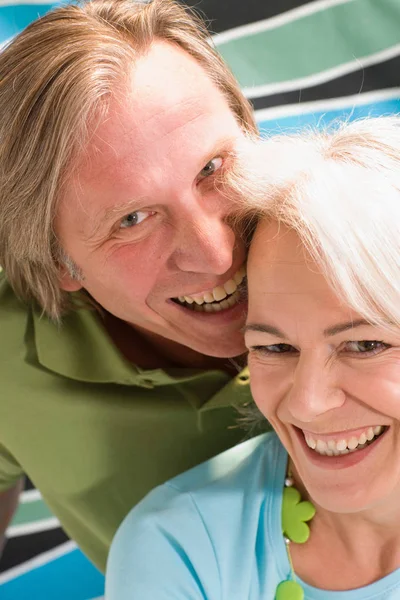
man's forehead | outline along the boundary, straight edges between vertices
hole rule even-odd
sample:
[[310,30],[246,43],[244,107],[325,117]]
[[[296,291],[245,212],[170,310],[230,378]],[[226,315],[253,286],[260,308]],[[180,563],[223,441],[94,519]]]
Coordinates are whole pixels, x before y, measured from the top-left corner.
[[142,150],[148,151],[152,144],[156,152],[160,141],[170,135],[172,141],[177,141],[191,147],[200,134],[205,138],[209,138],[205,145],[224,135],[224,123],[230,129],[235,119],[224,96],[212,82],[195,60],[181,50],[169,44],[158,42],[154,45],[154,56],[151,50],[133,66],[129,75],[118,87],[110,99],[107,114],[96,126],[88,147],[84,153],[85,171],[91,170],[100,156],[111,163],[120,159],[125,160],[136,149],[139,157]]
[[212,89],[217,90],[215,84],[198,61],[178,46],[162,41],[157,41],[152,44],[147,52],[138,58],[128,72],[132,97],[150,101],[155,90],[162,92],[162,97],[166,103],[172,103],[184,97],[192,96],[194,98],[206,94]]

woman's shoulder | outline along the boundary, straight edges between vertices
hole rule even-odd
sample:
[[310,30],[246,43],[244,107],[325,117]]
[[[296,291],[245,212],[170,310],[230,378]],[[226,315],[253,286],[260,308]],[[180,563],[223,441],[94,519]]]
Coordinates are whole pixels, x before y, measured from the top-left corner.
[[[149,569],[148,560],[161,560],[165,580],[172,586],[187,579],[188,583],[196,581],[209,588],[206,597],[219,598],[217,589],[220,584],[219,562],[221,557],[228,559],[235,538],[239,535],[242,547],[254,544],[266,495],[274,488],[275,478],[284,476],[286,454],[274,432],[247,441],[176,477],[152,491],[128,515],[119,529],[111,548],[108,572],[110,586],[116,572],[129,571],[131,584],[137,568],[135,585],[143,584],[143,588],[137,590],[138,597],[150,598],[150,590],[156,600],[158,587],[152,588],[151,576],[144,578],[143,571]],[[243,506],[247,507],[244,515]],[[110,595],[110,600],[117,596]],[[123,596],[119,588],[121,600]]]
[[249,487],[245,485],[248,479],[252,480],[257,488],[269,487],[268,483],[276,477],[277,472],[286,463],[286,454],[274,432],[269,432],[245,441],[223,452],[203,463],[181,474],[152,490],[128,515],[121,527],[125,527],[137,519],[143,520],[147,515],[157,519],[164,511],[179,508],[180,512],[185,504],[188,508],[201,499],[212,498],[223,490],[226,494],[231,488],[237,497],[238,490],[249,491]]
[[143,519],[148,515],[158,519],[165,510],[179,510],[182,517],[183,504],[188,508],[205,502],[208,498],[212,502],[215,496],[224,490],[225,498],[229,498],[229,491],[233,490],[237,499],[239,489],[248,494],[250,488],[246,484],[249,479],[255,483],[252,487],[253,493],[257,489],[269,487],[268,482],[274,478],[280,463],[285,462],[285,453],[275,433],[269,432],[245,441],[227,450],[181,474],[154,489],[133,509],[125,521],[131,522],[137,519]]
[[[260,463],[273,465],[277,455],[281,449],[281,445],[275,433],[271,431],[245,441],[225,451],[168,481],[165,485],[176,490],[181,493],[195,493],[208,490],[213,493],[215,489],[246,477],[250,473],[254,474],[254,470]],[[272,472],[267,466],[267,474]]]

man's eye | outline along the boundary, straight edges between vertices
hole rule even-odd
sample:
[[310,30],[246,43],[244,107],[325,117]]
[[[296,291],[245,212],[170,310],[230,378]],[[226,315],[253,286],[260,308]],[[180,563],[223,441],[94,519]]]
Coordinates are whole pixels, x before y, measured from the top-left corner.
[[125,216],[122,220],[120,224],[121,229],[131,228],[139,224],[147,218],[150,214],[149,212],[141,211],[134,211]]
[[212,175],[219,169],[221,168],[223,161],[221,157],[216,157],[209,161],[205,166],[200,172],[199,177],[203,179]]
[[345,347],[345,351],[348,352],[367,354],[376,354],[390,347],[389,345],[381,341],[375,340],[363,340],[359,341],[354,341],[346,342]]

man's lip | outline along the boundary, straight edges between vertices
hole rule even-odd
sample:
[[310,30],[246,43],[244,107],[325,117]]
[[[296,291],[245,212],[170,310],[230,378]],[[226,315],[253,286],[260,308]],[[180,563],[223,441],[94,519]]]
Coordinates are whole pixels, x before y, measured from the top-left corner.
[[174,300],[180,297],[187,296],[194,298],[198,296],[200,297],[207,293],[211,293],[214,288],[222,286],[228,281],[233,278],[233,277],[243,266],[244,268],[247,262],[244,261],[232,270],[229,275],[224,276],[224,278],[210,286],[206,288],[202,288],[202,290],[193,292],[185,292],[179,291],[178,295],[173,296],[169,296],[167,300]]
[[233,317],[236,319],[242,316],[244,319],[247,312],[247,299],[244,294],[243,299],[240,299],[238,303],[231,307],[217,312],[199,312],[189,309],[173,300],[169,300],[170,306],[176,308],[182,317],[186,314],[188,318],[194,318],[208,322],[212,319],[221,321],[228,320]]

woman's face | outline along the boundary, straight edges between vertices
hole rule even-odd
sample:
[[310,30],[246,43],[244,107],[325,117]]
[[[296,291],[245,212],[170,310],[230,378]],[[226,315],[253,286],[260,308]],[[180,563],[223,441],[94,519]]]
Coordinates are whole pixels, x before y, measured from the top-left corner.
[[248,260],[249,309],[245,338],[249,354],[252,392],[258,407],[273,426],[292,459],[297,473],[312,498],[318,505],[335,512],[354,512],[381,506],[397,509],[400,487],[400,333],[391,333],[368,324],[355,312],[340,301],[302,247],[296,233],[276,224],[263,222],[257,229]]

